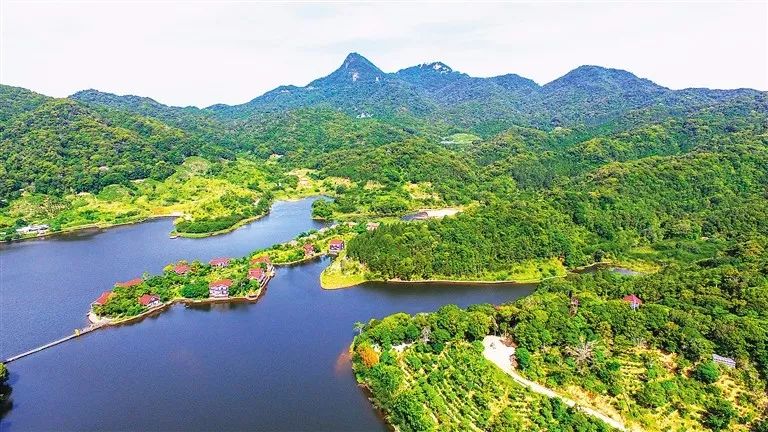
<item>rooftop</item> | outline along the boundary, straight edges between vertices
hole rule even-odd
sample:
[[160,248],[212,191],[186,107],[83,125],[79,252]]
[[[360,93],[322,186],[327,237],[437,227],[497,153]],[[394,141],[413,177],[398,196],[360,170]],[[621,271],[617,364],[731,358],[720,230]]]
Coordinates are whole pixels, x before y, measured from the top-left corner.
[[94,301],[95,304],[102,305],[106,304],[110,297],[112,296],[113,292],[111,291],[105,291],[98,297],[96,301]]
[[254,263],[267,263],[271,264],[271,260],[268,255],[262,255],[264,256],[257,257],[252,259],[251,262]]
[[143,279],[139,277],[140,278],[136,278],[123,282],[118,282],[114,285],[117,287],[131,287],[136,286],[142,283]]
[[155,301],[159,301],[160,300],[158,296],[153,295],[149,294],[143,294],[139,299],[139,303],[143,306],[147,306],[151,303]]
[[214,281],[209,284],[210,289],[211,288],[216,287],[225,287],[229,288],[233,283],[234,282],[230,279],[224,279],[220,280]]
[[624,296],[623,299],[625,302],[641,304],[643,303],[641,299],[635,295],[633,294],[629,294],[631,295]]

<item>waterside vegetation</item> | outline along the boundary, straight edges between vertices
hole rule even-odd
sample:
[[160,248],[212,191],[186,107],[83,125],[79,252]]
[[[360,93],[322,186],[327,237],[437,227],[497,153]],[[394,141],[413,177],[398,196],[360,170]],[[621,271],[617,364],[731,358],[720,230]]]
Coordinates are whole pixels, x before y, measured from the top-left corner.
[[[706,263],[663,270],[657,274],[632,278],[604,272],[542,282],[531,296],[503,306],[477,305],[464,310],[448,305],[431,314],[397,314],[359,326],[362,331],[353,344],[353,359],[357,380],[371,391],[376,404],[386,412],[388,420],[401,430],[518,430],[523,427],[538,430],[607,430],[606,424],[587,426],[590,421],[552,401],[545,401],[520,387],[483,358],[481,341],[487,333],[507,337],[516,348],[512,363],[527,377],[620,420],[632,430],[759,430],[766,425],[768,361],[768,317],[762,304],[768,300],[768,268],[763,258],[751,256],[722,256]],[[712,363],[713,354],[735,358],[735,369]],[[643,303],[635,309],[624,297],[634,293]],[[558,407],[554,415],[536,411],[553,403]]]

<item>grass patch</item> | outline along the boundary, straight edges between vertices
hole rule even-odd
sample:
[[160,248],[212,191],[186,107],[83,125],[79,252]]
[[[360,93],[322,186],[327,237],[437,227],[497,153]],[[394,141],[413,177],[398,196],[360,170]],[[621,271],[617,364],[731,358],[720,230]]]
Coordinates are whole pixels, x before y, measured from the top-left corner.
[[444,138],[442,143],[445,144],[468,145],[481,140],[481,138],[475,135],[467,133],[457,133]]
[[357,261],[347,258],[343,251],[322,273],[320,277],[321,287],[324,289],[336,289],[354,286],[369,280],[366,275],[366,267]]

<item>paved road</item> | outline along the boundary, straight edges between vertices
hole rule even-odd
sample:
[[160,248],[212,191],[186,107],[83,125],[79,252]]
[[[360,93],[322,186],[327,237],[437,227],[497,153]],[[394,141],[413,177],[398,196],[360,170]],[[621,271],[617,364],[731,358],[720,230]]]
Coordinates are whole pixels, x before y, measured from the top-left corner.
[[484,347],[483,355],[510,376],[517,382],[530,390],[551,398],[557,398],[563,401],[568,406],[573,407],[589,415],[599,419],[611,426],[619,430],[623,431],[627,430],[622,422],[614,419],[603,413],[582,405],[578,405],[576,401],[563,396],[552,390],[537,383],[524,378],[515,371],[510,361],[510,356],[514,354],[514,347],[508,347],[502,343],[501,338],[497,336],[486,336],[483,341]]

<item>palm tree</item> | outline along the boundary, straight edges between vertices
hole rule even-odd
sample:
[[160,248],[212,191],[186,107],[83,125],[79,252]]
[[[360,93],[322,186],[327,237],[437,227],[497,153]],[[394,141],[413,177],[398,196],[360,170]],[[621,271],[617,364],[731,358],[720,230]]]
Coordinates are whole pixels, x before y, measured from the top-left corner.
[[594,353],[594,347],[597,341],[588,341],[582,336],[578,345],[573,346],[569,346],[565,348],[565,352],[570,356],[574,358],[577,364],[582,367],[592,360]]
[[423,343],[428,343],[431,335],[431,330],[429,326],[426,326],[422,328],[421,333],[421,339]]

